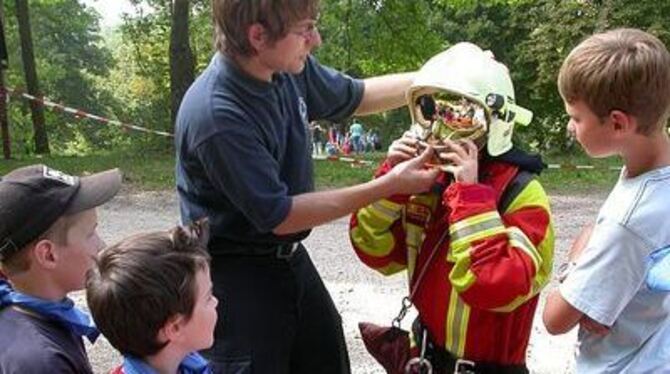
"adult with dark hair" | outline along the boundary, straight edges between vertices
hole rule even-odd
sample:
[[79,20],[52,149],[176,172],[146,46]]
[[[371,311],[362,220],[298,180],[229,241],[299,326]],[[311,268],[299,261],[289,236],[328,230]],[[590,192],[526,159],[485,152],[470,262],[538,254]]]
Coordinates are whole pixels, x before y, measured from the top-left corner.
[[399,165],[383,178],[348,188],[314,192],[308,123],[314,120],[342,121],[353,114],[361,115],[394,108],[403,104],[405,91],[412,81],[412,73],[358,80],[321,65],[310,53],[322,43],[317,26],[319,0],[213,0],[213,8],[218,52],[184,97],[176,122],[177,186],[183,222],[189,222],[206,216],[210,219],[212,239],[209,246],[215,296],[227,301],[219,305],[220,318],[215,334],[215,346],[206,353],[218,369],[228,372],[285,373],[349,373],[350,367],[339,315],[318,273],[301,243],[311,228],[345,215],[385,196],[429,190],[438,171],[424,169],[424,164],[433,152],[428,148],[422,156]]

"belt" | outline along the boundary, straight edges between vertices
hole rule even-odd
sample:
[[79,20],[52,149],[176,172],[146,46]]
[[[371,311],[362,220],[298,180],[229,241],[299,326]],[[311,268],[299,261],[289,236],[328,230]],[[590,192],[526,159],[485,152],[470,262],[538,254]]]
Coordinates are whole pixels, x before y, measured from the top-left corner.
[[293,242],[295,243],[290,243],[279,245],[276,250],[275,254],[278,259],[290,259],[300,247],[301,246],[301,242]]
[[301,246],[301,242],[277,243],[245,243],[233,242],[217,238],[211,238],[208,247],[211,255],[215,257],[222,256],[263,257],[272,257],[280,259],[290,259]]
[[[429,336],[425,352],[426,357],[432,364],[434,373],[455,374],[528,374],[528,369],[524,364],[516,365],[506,365],[488,362],[481,362],[468,360],[457,357],[447,350],[434,344]],[[414,336],[422,336],[421,330],[425,328],[417,318],[412,325],[412,328]],[[420,346],[421,342],[417,340],[417,345],[420,351]]]

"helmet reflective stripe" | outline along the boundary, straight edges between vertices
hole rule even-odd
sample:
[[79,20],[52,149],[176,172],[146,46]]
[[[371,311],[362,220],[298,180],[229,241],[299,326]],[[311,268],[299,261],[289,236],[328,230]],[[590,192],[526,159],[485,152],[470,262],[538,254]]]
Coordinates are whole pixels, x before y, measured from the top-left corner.
[[[407,92],[406,97],[413,123],[418,123],[419,110],[416,104],[417,98],[424,94],[445,93],[457,96],[462,96],[486,109],[486,116],[489,121],[487,143],[488,153],[493,156],[497,156],[509,150],[512,146],[512,134],[514,124],[527,125],[532,120],[532,113],[526,109],[516,105],[513,85],[507,67],[493,58],[492,54],[471,43],[458,43],[445,51],[431,58],[419,71],[413,83]],[[493,99],[492,106],[486,105]]]

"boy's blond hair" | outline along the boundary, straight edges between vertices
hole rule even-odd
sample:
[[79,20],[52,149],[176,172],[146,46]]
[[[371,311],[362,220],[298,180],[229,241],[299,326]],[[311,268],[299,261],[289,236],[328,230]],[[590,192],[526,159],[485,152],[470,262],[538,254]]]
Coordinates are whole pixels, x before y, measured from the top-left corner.
[[583,101],[599,118],[604,118],[613,110],[620,110],[635,117],[638,122],[638,133],[649,134],[665,126],[670,114],[670,54],[664,43],[651,34],[635,29],[617,29],[590,36],[571,51],[561,67],[558,79],[558,87],[563,100],[569,103]]

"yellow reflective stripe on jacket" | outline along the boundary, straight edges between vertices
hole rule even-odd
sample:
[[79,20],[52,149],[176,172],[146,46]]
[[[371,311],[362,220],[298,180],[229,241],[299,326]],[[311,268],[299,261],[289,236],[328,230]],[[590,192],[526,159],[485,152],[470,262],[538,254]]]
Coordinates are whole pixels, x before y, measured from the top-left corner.
[[379,217],[385,219],[386,221],[391,223],[399,218],[400,218],[402,209],[403,206],[388,200],[380,200],[371,204],[370,207]]
[[357,225],[350,230],[351,239],[360,250],[371,256],[382,257],[389,255],[395,246],[395,240],[390,230],[391,224],[401,217],[402,205],[386,200],[381,200],[359,210],[357,214]]
[[523,191],[510,205],[507,212],[513,212],[517,210],[531,206],[538,206],[547,212],[550,219],[543,241],[536,246],[536,252],[543,260],[538,268],[536,268],[536,274],[534,282],[534,291],[532,296],[540,291],[549,282],[553,266],[554,248],[555,236],[548,198],[545,191],[539,181],[533,179]]
[[388,265],[380,268],[374,269],[381,274],[388,275],[394,274],[399,272],[405,269],[407,267],[403,264],[399,264],[395,262],[392,262]]
[[538,206],[547,212],[550,219],[544,238],[537,246],[533,246],[535,254],[542,260],[536,268],[536,273],[533,281],[532,288],[528,294],[520,296],[505,306],[495,309],[496,312],[510,312],[540,292],[550,280],[553,264],[553,257],[555,237],[548,198],[545,191],[537,180],[533,180],[528,185],[513,201],[507,211],[512,212],[522,209],[534,206]]
[[502,233],[506,230],[497,211],[491,211],[468,218],[450,225],[450,232],[451,240],[450,244],[451,250],[448,260],[452,262],[456,260],[457,253],[468,249],[472,242]]
[[522,190],[512,202],[505,213],[509,213],[531,206],[541,206],[549,215],[551,217],[549,202],[547,195],[539,181],[534,179]]
[[469,322],[470,312],[470,307],[462,301],[458,293],[452,288],[450,296],[448,311],[445,326],[446,330],[445,337],[445,349],[459,357],[464,357],[465,346],[467,337],[467,327]]
[[422,244],[424,233],[424,228],[411,224],[406,224],[406,241],[407,245],[411,247],[418,248]]
[[507,230],[510,245],[516,248],[520,249],[528,255],[532,259],[535,269],[538,270],[542,264],[543,260],[540,254],[536,249],[534,245],[520,229],[516,227],[509,227]]
[[[448,260],[455,264],[449,275],[453,288],[460,293],[466,291],[476,282],[477,277],[471,270],[470,252],[472,248],[472,242],[503,233],[509,237],[509,244],[517,250],[523,251],[531,260],[536,274],[531,281],[529,292],[525,295],[520,295],[506,305],[493,310],[499,312],[509,312],[539,293],[549,281],[553,264],[554,234],[551,220],[547,226],[546,233],[542,242],[535,246],[524,232],[516,226],[504,227],[498,211],[491,211],[474,216],[452,224],[450,230],[452,238],[451,249]],[[539,181],[533,180],[526,186],[512,202],[508,208],[507,213],[535,207],[545,210],[551,219],[548,198]]]
[[[537,248],[536,252],[541,256],[542,260],[539,267],[536,267],[536,272],[531,289],[528,294],[519,296],[508,304],[502,307],[493,309],[496,312],[510,312],[536,295],[544,288],[550,279],[553,263],[553,257],[554,237],[552,225],[549,225],[547,229],[548,231],[544,240],[535,248]],[[548,253],[548,255],[541,255],[543,253]]]

